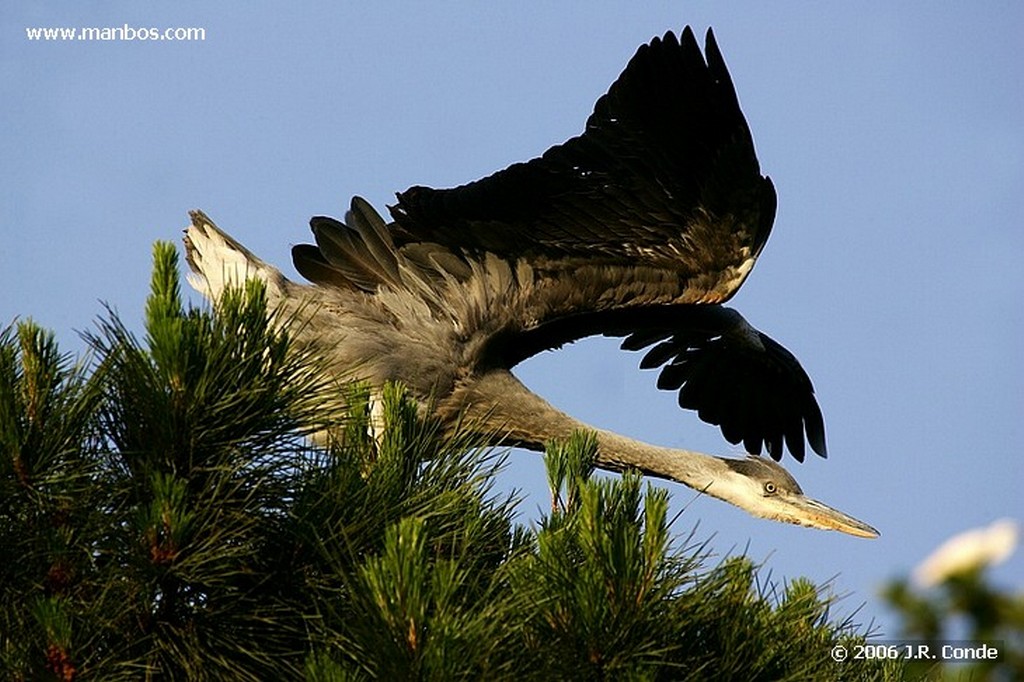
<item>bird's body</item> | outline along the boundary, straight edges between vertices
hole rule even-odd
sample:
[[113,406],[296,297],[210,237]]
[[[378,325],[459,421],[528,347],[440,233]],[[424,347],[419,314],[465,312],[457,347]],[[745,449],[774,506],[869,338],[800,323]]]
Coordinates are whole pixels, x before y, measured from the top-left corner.
[[[760,174],[752,142],[721,56],[709,31],[705,60],[689,28],[678,42],[672,33],[642,47],[613,86],[598,102],[583,134],[529,161],[451,191],[416,187],[399,194],[389,224],[363,200],[355,198],[344,222],[318,216],[311,223],[317,244],[293,247],[295,268],[314,285],[293,283],[218,230],[203,214],[195,212],[185,243],[196,286],[213,298],[230,282],[254,275],[266,281],[270,304],[303,317],[306,340],[320,348],[338,377],[363,379],[373,385],[398,380],[447,424],[476,424],[502,442],[537,449],[584,426],[526,389],[510,370],[531,355],[595,334],[625,337],[624,349],[650,348],[641,366],[663,366],[658,387],[679,391],[679,403],[720,427],[728,440],[780,459],[785,445],[802,462],[805,442],[825,456],[824,426],[809,378],[789,351],[749,325],[737,312],[722,306],[745,280],[767,239],[776,209],[772,183]],[[777,464],[765,459],[733,460],[651,446],[598,429],[598,462],[608,468],[634,468],[682,482],[765,516],[870,536],[874,530],[841,514],[828,519],[773,512],[772,502],[784,494],[803,497],[796,482]]]

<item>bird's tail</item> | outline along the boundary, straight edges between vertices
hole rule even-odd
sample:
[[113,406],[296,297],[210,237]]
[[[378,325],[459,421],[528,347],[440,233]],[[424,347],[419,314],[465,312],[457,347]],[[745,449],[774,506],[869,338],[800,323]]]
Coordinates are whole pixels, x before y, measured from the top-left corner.
[[277,269],[262,261],[242,245],[220,229],[201,210],[190,211],[191,225],[186,228],[184,240],[186,259],[192,271],[187,277],[189,284],[212,302],[216,302],[227,287],[241,287],[247,279],[258,279],[264,283],[270,301],[282,298],[287,281]]

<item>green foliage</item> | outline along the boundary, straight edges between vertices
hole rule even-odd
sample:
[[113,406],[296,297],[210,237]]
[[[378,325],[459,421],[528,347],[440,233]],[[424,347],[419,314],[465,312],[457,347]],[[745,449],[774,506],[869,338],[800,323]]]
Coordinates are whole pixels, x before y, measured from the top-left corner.
[[859,640],[850,623],[830,620],[830,599],[805,580],[794,580],[779,594],[757,582],[757,569],[742,556],[711,564],[708,548],[689,539],[677,547],[669,534],[668,494],[629,473],[619,479],[593,476],[595,439],[586,433],[550,446],[547,461],[553,509],[531,529],[515,524],[516,499],[496,497],[491,486],[503,461],[466,432],[448,433],[407,398],[401,387],[333,386],[310,350],[293,343],[290,322],[267,312],[264,292],[256,282],[226,294],[212,313],[183,305],[174,249],[158,243],[142,342],[111,313],[87,337],[95,357],[90,366],[61,357],[51,337],[27,321],[0,333],[0,671],[5,680],[221,679],[624,679],[863,680],[902,679],[900,668],[859,661],[837,664],[827,655],[832,645]]
[[494,578],[502,563],[524,546],[524,532],[512,528],[513,502],[488,500],[490,487],[500,462],[481,449],[465,434],[446,435],[431,419],[420,419],[399,386],[387,386],[379,397],[382,421],[374,439],[372,395],[364,386],[351,388],[348,400],[352,416],[344,428],[343,443],[332,443],[319,465],[310,469],[295,508],[304,554],[302,559],[319,617],[310,624],[316,655],[309,664],[310,679],[382,678],[387,679],[475,677],[491,677],[500,672],[499,657],[490,655],[509,638],[505,627],[514,615]]
[[556,509],[541,523],[535,550],[513,564],[513,590],[526,601],[521,607],[527,624],[523,658],[530,657],[529,677],[567,679],[736,679],[749,680],[900,679],[897,671],[886,671],[882,666],[861,662],[837,663],[827,654],[834,644],[860,641],[849,623],[833,624],[829,619],[830,600],[804,579],[792,582],[781,599],[755,585],[756,567],[745,557],[730,558],[707,570],[709,555],[706,545],[692,545],[692,536],[680,550],[673,547],[667,526],[668,494],[650,485],[642,490],[640,476],[627,472],[620,480],[591,478],[595,440],[579,433],[568,442],[548,449],[549,480],[564,485],[552,491]]
[[302,434],[316,425],[317,408],[312,399],[321,389],[308,358],[290,350],[288,335],[274,326],[258,286],[227,294],[214,315],[184,308],[180,297],[175,250],[158,243],[146,322],[147,341],[141,345],[114,316],[100,323],[100,332],[87,337],[99,361],[91,373],[59,356],[51,337],[26,322],[0,336],[0,439],[3,443],[0,520],[3,626],[0,630],[0,662],[14,679],[76,678],[129,679],[152,675],[193,679],[266,679],[267,673],[296,674],[302,666],[295,658],[305,634],[304,620],[271,577],[270,544],[280,533],[291,476],[288,455],[303,448]]
[[904,579],[893,580],[886,587],[883,595],[902,617],[902,638],[927,644],[932,652],[938,652],[943,642],[960,639],[966,645],[988,643],[998,647],[1000,654],[999,658],[968,663],[914,661],[907,668],[914,677],[932,680],[1024,680],[1024,595],[1008,593],[997,588],[988,579],[981,567],[947,577],[942,583],[927,591],[916,590]]
[[[81,367],[59,353],[52,336],[29,321],[0,332],[0,587],[0,666],[40,673],[47,668],[59,676],[75,669],[66,656],[75,634],[66,606],[69,600],[87,601],[92,592],[81,585],[80,577],[93,570],[95,557],[82,550],[82,543],[97,532],[104,496],[94,483],[97,471],[89,454],[94,445],[93,417],[98,405],[98,392]],[[27,638],[35,643],[35,658],[22,642]],[[87,636],[78,635],[77,640],[88,645]]]
[[628,473],[620,480],[591,480],[596,443],[592,435],[577,434],[568,442],[550,446],[546,462],[553,487],[553,510],[537,532],[536,551],[522,558],[513,569],[513,588],[526,603],[524,612],[532,616],[527,623],[526,640],[538,677],[549,671],[557,677],[601,678],[606,676],[645,677],[664,664],[666,654],[677,647],[671,621],[671,604],[698,562],[694,556],[683,559],[671,555],[666,518],[668,493],[649,486],[642,496],[640,476]]

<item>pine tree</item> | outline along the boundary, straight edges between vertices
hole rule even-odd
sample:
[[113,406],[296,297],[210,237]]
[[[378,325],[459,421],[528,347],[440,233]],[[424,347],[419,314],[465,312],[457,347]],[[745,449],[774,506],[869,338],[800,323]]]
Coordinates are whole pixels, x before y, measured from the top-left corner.
[[212,311],[184,306],[172,246],[158,243],[141,341],[110,311],[86,337],[93,355],[79,363],[59,353],[52,336],[25,321],[0,333],[0,664],[5,680],[90,680],[609,679],[878,680],[903,678],[899,663],[834,662],[830,647],[863,640],[849,622],[832,622],[829,597],[805,580],[793,580],[777,597],[774,587],[759,584],[755,565],[741,556],[712,564],[709,546],[690,537],[677,545],[669,533],[668,493],[628,473],[619,478],[593,475],[594,439],[584,433],[550,446],[546,460],[552,492],[551,511],[532,527],[516,522],[517,498],[496,495],[492,484],[505,459],[468,432],[447,433],[393,384],[376,393],[365,386],[332,384],[313,349],[296,344],[288,331],[298,322],[268,314],[259,284],[228,292]]

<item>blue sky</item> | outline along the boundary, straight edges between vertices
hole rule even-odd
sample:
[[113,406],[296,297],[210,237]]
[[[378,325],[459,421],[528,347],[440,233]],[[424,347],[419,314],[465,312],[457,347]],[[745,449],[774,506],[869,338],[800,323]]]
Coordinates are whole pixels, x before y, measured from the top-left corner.
[[[908,572],[948,535],[1007,516],[1023,520],[1024,369],[1020,349],[1024,311],[1024,61],[1019,57],[1024,5],[1015,2],[937,3],[610,3],[225,3],[47,2],[6,7],[0,19],[0,230],[0,325],[27,316],[54,330],[67,351],[83,347],[75,332],[90,328],[106,301],[137,328],[147,287],[152,241],[179,239],[190,208],[202,208],[225,229],[292,276],[289,247],[310,237],[305,223],[312,214],[341,214],[355,193],[381,208],[408,185],[454,186],[531,157],[581,131],[585,117],[640,44],[670,29],[713,27],[733,76],[762,163],[780,193],[773,236],[733,306],[798,356],[815,382],[827,424],[830,459],[784,463],[809,493],[878,527],[883,537],[870,541],[753,519],[727,505],[671,484],[681,538],[695,525],[720,554],[745,550],[781,581],[804,574],[848,596],[837,609],[892,631],[895,623],[876,595],[882,582]],[[639,355],[618,351],[614,340],[597,339],[534,359],[518,372],[528,385],[576,417],[653,443],[737,455],[716,430],[676,408],[673,395],[655,390],[655,373],[637,370]],[[124,26],[203,27],[204,42],[36,42],[26,39],[26,26]],[[513,453],[502,484],[525,491],[524,521],[546,504],[540,459],[531,453]],[[999,583],[1024,590],[1024,551],[994,572]]]

